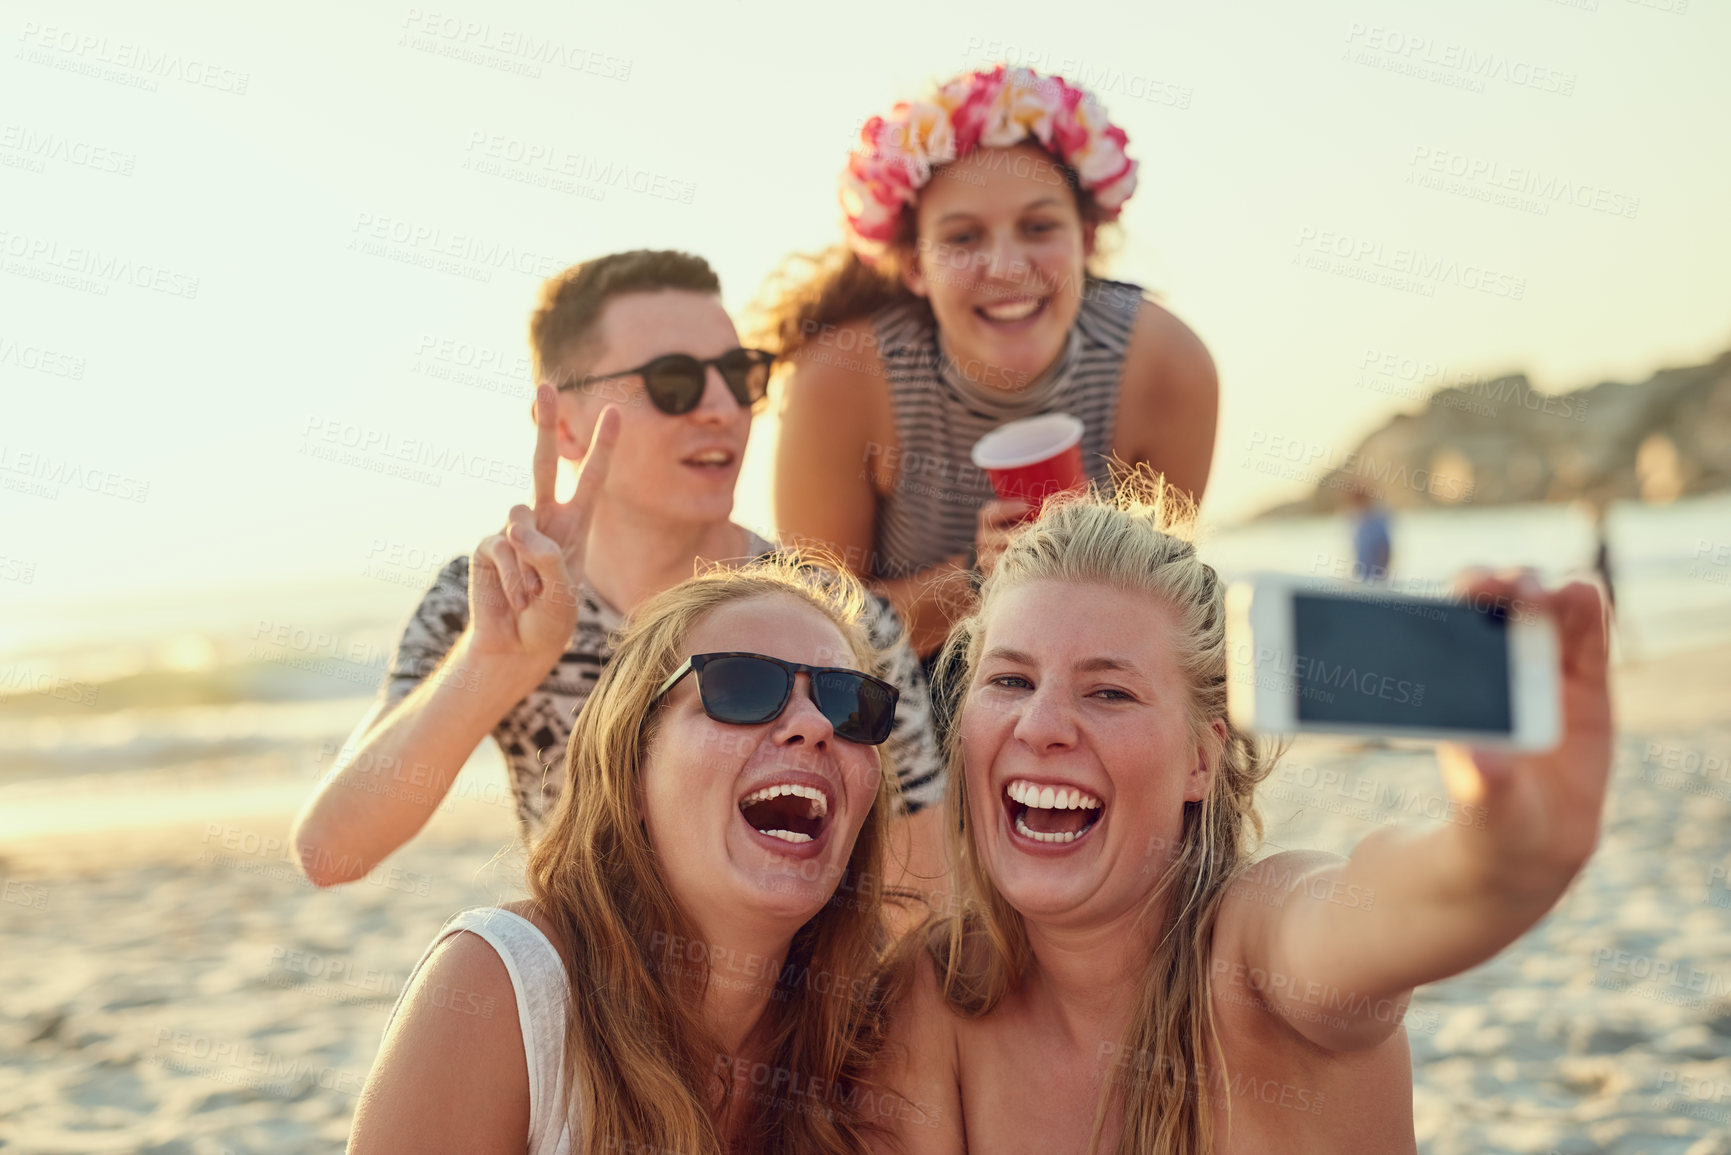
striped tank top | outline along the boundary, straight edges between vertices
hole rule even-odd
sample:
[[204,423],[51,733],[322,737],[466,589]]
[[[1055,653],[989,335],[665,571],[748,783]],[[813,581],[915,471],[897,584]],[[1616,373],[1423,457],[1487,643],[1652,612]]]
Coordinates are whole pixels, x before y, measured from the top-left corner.
[[1009,421],[1052,412],[1067,412],[1083,421],[1082,455],[1089,478],[1107,486],[1122,368],[1143,292],[1134,284],[1089,278],[1067,347],[1049,370],[1025,388],[1009,391],[971,383],[942,349],[929,306],[918,300],[885,307],[871,318],[891,395],[897,438],[896,485],[888,496],[879,496],[871,573],[880,580],[907,577],[973,545],[978,509],[994,497],[987,475],[971,463],[970,452],[978,438]]

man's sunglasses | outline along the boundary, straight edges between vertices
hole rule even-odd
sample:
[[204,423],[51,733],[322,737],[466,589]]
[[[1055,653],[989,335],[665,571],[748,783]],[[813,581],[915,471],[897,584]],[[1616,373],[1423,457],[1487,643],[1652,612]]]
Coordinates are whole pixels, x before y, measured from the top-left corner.
[[682,415],[696,408],[704,394],[708,366],[717,367],[730,391],[741,406],[751,406],[765,397],[775,355],[766,351],[740,347],[706,360],[682,353],[662,355],[636,368],[607,374],[589,376],[559,385],[559,389],[584,388],[599,382],[636,375],[642,376],[650,400],[658,410],[670,415]]
[[709,717],[724,723],[743,725],[763,724],[780,716],[791,699],[797,672],[810,674],[813,700],[838,737],[872,746],[885,742],[893,726],[899,691],[891,684],[858,671],[844,668],[811,666],[753,653],[729,652],[691,655],[662,685],[655,696],[658,700],[689,672],[697,675],[702,706]]

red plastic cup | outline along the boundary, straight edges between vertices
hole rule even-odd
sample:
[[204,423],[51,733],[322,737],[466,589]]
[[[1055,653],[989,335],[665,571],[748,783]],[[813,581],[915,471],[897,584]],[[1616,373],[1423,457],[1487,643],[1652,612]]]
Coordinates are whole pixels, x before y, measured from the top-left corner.
[[1034,507],[1022,520],[1037,516],[1047,499],[1060,492],[1086,490],[1088,480],[1083,467],[1080,442],[1084,427],[1082,421],[1070,414],[1052,413],[1010,422],[978,439],[970,454],[974,465],[987,473],[995,493],[1003,500],[1023,500]]

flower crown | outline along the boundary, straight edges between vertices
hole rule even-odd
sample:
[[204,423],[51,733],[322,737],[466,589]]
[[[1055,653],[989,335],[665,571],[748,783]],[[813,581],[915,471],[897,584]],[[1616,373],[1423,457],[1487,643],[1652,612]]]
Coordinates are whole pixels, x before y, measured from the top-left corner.
[[841,176],[840,189],[848,245],[868,263],[880,258],[897,235],[903,213],[913,205],[937,166],[959,159],[979,147],[1010,147],[1032,137],[1076,173],[1080,186],[1092,194],[1104,220],[1114,220],[1136,187],[1138,163],[1125,156],[1126,132],[1110,123],[1096,97],[1060,78],[1000,64],[990,71],[978,71],[950,80],[925,101],[897,103],[888,118],[874,116],[861,127],[860,144]]

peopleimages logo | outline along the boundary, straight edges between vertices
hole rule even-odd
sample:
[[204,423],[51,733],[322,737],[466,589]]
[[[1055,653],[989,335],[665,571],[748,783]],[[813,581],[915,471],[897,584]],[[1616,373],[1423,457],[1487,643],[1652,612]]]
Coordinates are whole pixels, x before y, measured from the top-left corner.
[[[246,94],[251,74],[182,55],[100,35],[26,21],[18,38],[30,50],[38,50],[30,61],[58,66],[72,65],[71,70],[96,75],[123,70],[134,74],[136,85],[154,91],[156,79],[175,79],[197,87],[206,87],[236,95]],[[49,53],[61,53],[61,61],[55,61]]]
[[1564,96],[1574,94],[1576,75],[1502,54],[1399,29],[1353,22],[1348,26],[1346,59],[1481,93],[1486,81],[1494,80]]
[[1578,181],[1529,166],[1507,164],[1500,160],[1423,145],[1414,147],[1409,163],[1408,181],[1453,192],[1447,185],[1425,183],[1429,177],[1447,177],[1468,186],[1481,186],[1485,192],[1505,192],[1532,199],[1542,216],[1551,203],[1566,203],[1576,207],[1609,215],[1633,219],[1637,214],[1641,200],[1586,182]]
[[1526,279],[1490,269],[1480,265],[1428,254],[1414,248],[1386,246],[1382,241],[1335,231],[1301,227],[1295,245],[1299,249],[1293,263],[1302,263],[1307,256],[1331,258],[1357,266],[1374,276],[1377,271],[1431,284],[1449,284],[1511,300],[1524,300]]

